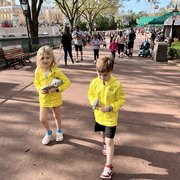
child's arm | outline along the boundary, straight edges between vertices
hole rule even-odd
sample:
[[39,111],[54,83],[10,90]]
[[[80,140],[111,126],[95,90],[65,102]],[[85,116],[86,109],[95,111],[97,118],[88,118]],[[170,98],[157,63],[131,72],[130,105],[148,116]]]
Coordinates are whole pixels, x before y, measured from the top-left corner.
[[99,110],[103,112],[106,112],[117,111],[122,107],[125,102],[125,95],[122,88],[121,84],[120,84],[117,89],[116,92],[115,97],[115,101],[110,104],[103,106],[105,107],[100,107]]
[[124,105],[125,101],[125,96],[121,83],[119,87],[117,90],[115,99],[116,99],[113,103],[109,104],[112,106],[112,111],[117,111]]
[[[41,90],[43,87],[41,85],[41,83],[39,79],[39,76],[38,69],[36,69],[35,72],[34,84],[39,94],[40,92],[41,94]],[[46,91],[42,92],[45,93],[45,92]]]
[[[99,107],[97,107],[99,103],[97,98],[98,97],[95,97],[93,89],[93,80],[90,84],[88,92],[88,97],[90,104],[93,108],[93,109],[97,109]],[[97,105],[96,103],[97,101],[98,102]],[[95,103],[96,104],[96,106],[95,108]]]
[[70,86],[70,81],[66,75],[64,74],[63,73],[59,68],[58,70],[56,79],[57,78],[58,78],[62,81],[62,85],[58,87],[58,89],[61,93],[62,92]]

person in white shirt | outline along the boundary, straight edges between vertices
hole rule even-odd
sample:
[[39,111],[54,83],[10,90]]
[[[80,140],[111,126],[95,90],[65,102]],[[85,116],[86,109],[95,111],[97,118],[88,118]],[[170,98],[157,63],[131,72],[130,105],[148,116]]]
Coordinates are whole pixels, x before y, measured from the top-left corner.
[[76,54],[76,62],[79,62],[79,53],[80,51],[81,61],[83,61],[83,42],[84,34],[80,29],[79,31],[79,26],[76,26],[76,27],[72,34],[72,38],[74,39],[74,42]]
[[92,47],[94,52],[94,63],[96,63],[98,58],[99,58],[99,51],[101,43],[101,42],[98,38],[97,34],[95,34],[94,33],[93,38],[91,42]]
[[123,58],[124,56],[124,50],[126,39],[121,30],[120,32],[119,30],[118,35],[116,39],[116,42],[118,46],[118,54],[119,58]]

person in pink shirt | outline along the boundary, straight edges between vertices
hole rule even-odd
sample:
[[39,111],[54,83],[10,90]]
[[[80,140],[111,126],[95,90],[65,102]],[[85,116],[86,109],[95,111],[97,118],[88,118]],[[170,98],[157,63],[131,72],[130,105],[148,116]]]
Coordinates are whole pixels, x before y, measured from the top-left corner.
[[109,47],[113,60],[115,60],[115,58],[116,52],[118,47],[116,41],[115,43],[115,38],[113,38],[112,42],[111,42]]

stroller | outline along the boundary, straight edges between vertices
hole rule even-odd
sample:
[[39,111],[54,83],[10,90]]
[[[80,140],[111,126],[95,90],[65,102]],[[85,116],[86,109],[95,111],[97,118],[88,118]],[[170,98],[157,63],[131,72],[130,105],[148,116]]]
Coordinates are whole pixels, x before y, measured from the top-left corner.
[[151,57],[152,57],[152,55],[150,49],[150,43],[148,41],[144,41],[141,45],[140,47],[140,51],[138,55],[138,56],[149,57],[147,56]]

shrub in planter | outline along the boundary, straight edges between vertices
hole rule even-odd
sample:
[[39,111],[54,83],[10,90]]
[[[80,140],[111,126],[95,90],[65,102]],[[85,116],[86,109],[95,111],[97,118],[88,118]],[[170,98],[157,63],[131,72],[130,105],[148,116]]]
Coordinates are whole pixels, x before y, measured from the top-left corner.
[[172,46],[168,48],[168,50],[167,55],[171,58],[169,59],[173,59],[172,60],[180,58],[180,41],[176,41],[178,42],[174,42],[170,45]]

